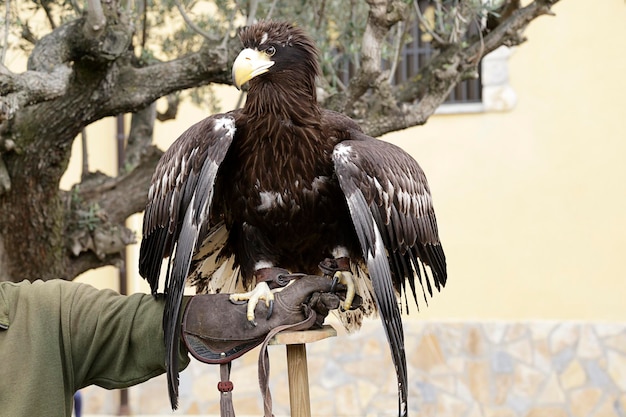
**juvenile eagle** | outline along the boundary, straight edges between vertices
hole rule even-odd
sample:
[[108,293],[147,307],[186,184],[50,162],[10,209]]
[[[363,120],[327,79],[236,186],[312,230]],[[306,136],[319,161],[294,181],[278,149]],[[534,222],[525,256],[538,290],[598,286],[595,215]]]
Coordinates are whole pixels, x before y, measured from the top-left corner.
[[[320,73],[317,50],[311,38],[302,30],[287,23],[266,21],[241,29],[240,38],[244,48],[233,64],[234,85],[249,84],[244,108],[205,118],[185,131],[162,157],[152,179],[144,220],[139,266],[141,275],[149,281],[153,293],[157,292],[162,259],[170,257],[165,284],[166,302],[164,326],[168,356],[166,361],[172,406],[176,407],[178,376],[177,354],[182,295],[187,277],[203,291],[229,291],[254,287],[263,271],[279,266],[293,272],[319,274],[318,264],[326,258],[337,259],[351,271],[337,272],[337,277],[349,284],[353,275],[357,290],[366,302],[370,299],[383,321],[398,379],[400,416],[407,415],[407,377],[403,330],[397,298],[410,289],[417,302],[416,276],[424,296],[445,285],[447,275],[445,256],[440,242],[430,193],[424,173],[412,157],[395,145],[367,136],[348,116],[320,108],[317,102],[315,80]],[[271,296],[265,283],[259,283],[250,300],[250,313],[259,298],[267,301]]]

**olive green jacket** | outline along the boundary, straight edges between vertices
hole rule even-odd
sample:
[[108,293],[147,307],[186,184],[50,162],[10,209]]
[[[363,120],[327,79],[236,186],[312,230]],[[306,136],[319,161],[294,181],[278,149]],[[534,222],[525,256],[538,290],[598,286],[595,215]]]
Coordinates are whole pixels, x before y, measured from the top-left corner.
[[[123,296],[111,290],[98,290],[88,285],[58,280],[14,283],[0,282],[0,416],[20,417],[25,416],[70,416],[74,392],[83,387],[93,384],[109,389],[125,388],[140,383],[165,372],[164,364],[165,352],[162,327],[164,301],[145,294]],[[189,360],[184,350],[181,354],[181,368],[186,367]]]

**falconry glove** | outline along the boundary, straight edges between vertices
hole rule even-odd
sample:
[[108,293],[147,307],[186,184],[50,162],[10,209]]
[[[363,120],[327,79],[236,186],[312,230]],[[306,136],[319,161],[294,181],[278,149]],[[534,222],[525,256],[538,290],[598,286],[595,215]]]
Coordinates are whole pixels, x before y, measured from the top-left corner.
[[230,362],[259,345],[263,344],[259,358],[259,380],[264,401],[266,417],[271,416],[271,399],[268,382],[269,372],[269,365],[266,348],[268,342],[277,333],[284,330],[303,330],[321,326],[329,311],[338,308],[341,302],[343,288],[339,287],[336,293],[330,293],[332,282],[329,278],[319,276],[294,274],[290,277],[296,278],[280,292],[275,293],[275,299],[272,313],[268,318],[269,308],[263,303],[258,303],[255,311],[256,325],[247,320],[246,304],[236,304],[230,301],[229,294],[211,294],[194,296],[187,305],[182,322],[182,338],[188,350],[195,358],[204,363],[221,365],[221,381],[218,385],[218,389],[221,393],[221,404],[222,416],[234,416],[231,393],[233,387],[229,379]]

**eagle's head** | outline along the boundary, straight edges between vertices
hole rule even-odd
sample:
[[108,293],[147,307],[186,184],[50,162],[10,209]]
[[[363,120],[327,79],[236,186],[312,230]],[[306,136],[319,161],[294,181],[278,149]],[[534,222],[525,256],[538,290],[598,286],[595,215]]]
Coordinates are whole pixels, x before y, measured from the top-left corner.
[[240,31],[239,35],[244,48],[234,62],[232,70],[233,80],[236,87],[240,88],[247,82],[253,83],[257,81],[283,83],[304,82],[313,86],[316,77],[320,72],[317,59],[318,55],[317,49],[312,39],[302,29],[285,22],[267,21],[262,21],[253,25],[245,27]]

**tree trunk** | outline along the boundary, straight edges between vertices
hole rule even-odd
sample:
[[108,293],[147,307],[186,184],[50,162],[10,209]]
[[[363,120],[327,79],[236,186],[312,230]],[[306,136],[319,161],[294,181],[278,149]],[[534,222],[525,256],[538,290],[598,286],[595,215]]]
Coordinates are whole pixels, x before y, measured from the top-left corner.
[[24,169],[29,175],[13,176],[12,191],[0,197],[0,204],[3,208],[3,213],[0,219],[0,280],[46,279],[66,277],[64,260],[65,248],[63,234],[65,224],[63,207],[58,188],[53,185],[55,181],[50,168],[33,163],[28,156],[9,162],[9,173]]
[[[57,278],[70,279],[74,277],[76,270],[71,264],[89,248],[95,253],[90,256],[99,259],[101,264],[110,264],[119,258],[119,246],[116,251],[104,250],[102,240],[107,237],[96,229],[106,225],[106,230],[111,230],[107,214],[98,209],[99,205],[94,202],[83,201],[81,194],[87,192],[93,184],[86,183],[84,189],[79,188],[70,193],[59,190],[59,183],[69,161],[72,142],[84,126],[103,117],[107,109],[105,105],[115,91],[115,77],[119,72],[112,62],[106,65],[76,61],[73,70],[74,78],[63,95],[57,99],[40,103],[23,109],[13,120],[12,136],[17,138],[17,149],[3,155],[11,183],[11,189],[0,196],[0,205],[3,209],[3,214],[0,218],[0,279],[13,281]],[[118,222],[118,230],[123,234],[123,218],[110,219]],[[111,236],[111,244],[115,246],[117,238]],[[69,247],[73,243],[78,242],[78,247]],[[97,238],[101,251],[97,253]],[[133,240],[124,238],[126,244]]]
[[2,240],[0,260],[1,279],[7,280],[68,278],[67,273],[65,235],[67,215],[64,194],[59,188],[60,179],[66,169],[70,156],[72,142],[87,121],[96,118],[92,92],[98,91],[106,72],[89,70],[82,71],[79,64],[75,69],[76,82],[71,85],[66,94],[56,100],[44,102],[24,109],[15,118],[13,126],[13,136],[19,138],[18,147],[14,152],[4,154],[4,159],[11,182],[11,189],[0,197],[3,214],[0,218],[0,236]]

